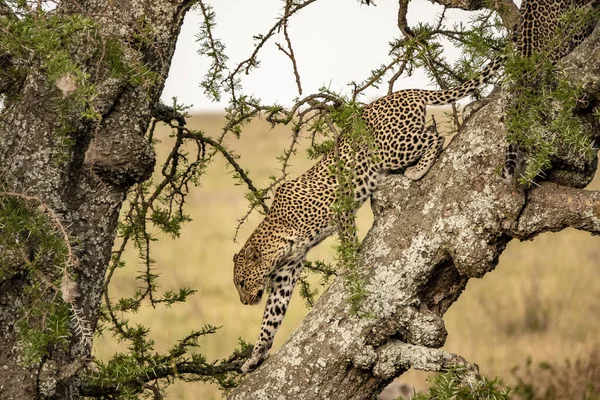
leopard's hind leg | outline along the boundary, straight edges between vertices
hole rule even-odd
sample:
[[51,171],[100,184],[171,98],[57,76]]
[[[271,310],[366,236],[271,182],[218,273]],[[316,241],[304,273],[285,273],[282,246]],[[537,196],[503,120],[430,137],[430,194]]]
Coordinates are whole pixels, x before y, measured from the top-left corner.
[[423,132],[426,142],[426,149],[416,165],[406,168],[403,175],[414,181],[421,179],[429,170],[432,167],[443,148],[444,142],[444,137],[439,135],[434,124],[430,126]]

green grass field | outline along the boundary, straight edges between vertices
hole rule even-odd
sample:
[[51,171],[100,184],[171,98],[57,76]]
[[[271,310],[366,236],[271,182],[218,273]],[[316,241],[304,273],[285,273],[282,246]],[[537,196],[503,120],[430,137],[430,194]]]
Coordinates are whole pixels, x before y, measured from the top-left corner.
[[[471,280],[462,296],[444,317],[449,334],[445,349],[460,354],[471,362],[478,363],[483,374],[502,377],[509,385],[512,381],[510,370],[517,365],[522,365],[530,355],[534,360],[561,363],[566,358],[584,357],[599,347],[600,313],[598,302],[600,295],[600,238],[572,230],[545,234],[530,242],[511,242],[501,258],[497,269],[480,280]],[[238,336],[253,344],[258,331],[264,305],[249,307],[241,304],[232,281],[232,258],[261,218],[257,215],[253,216],[240,232],[238,243],[232,241],[238,219],[245,214],[248,204],[244,198],[245,188],[236,185],[222,157],[210,166],[201,187],[195,188],[187,200],[191,222],[186,224],[177,240],[164,237],[154,245],[156,265],[161,290],[189,286],[199,291],[184,305],[178,305],[170,309],[143,307],[133,320],[151,327],[157,350],[164,350],[191,331],[207,324],[223,326],[216,334],[202,339],[202,352],[210,359],[226,357],[237,344]],[[283,128],[271,129],[267,122],[255,121],[247,125],[240,139],[227,142],[241,154],[240,164],[247,168],[258,187],[268,184],[268,176],[279,168],[275,157],[282,154],[289,141],[289,129]],[[128,268],[117,271],[111,287],[111,297],[131,294],[138,287],[134,278],[143,267],[135,258],[135,253],[131,250],[127,256]],[[177,383],[168,391],[170,399],[220,399],[222,394],[216,387],[199,383]],[[295,292],[295,297],[276,338],[273,353],[285,342],[307,312],[302,299]],[[188,120],[191,127],[204,130],[206,134],[217,136],[224,120],[222,115],[198,115]],[[95,357],[106,359],[121,347],[110,337],[102,337],[95,340]],[[332,260],[332,238],[309,253],[311,259]],[[367,203],[361,210],[358,219],[361,237],[365,235],[373,219]],[[425,373],[410,371],[399,379],[419,388],[425,387]],[[296,176],[312,165],[300,151],[292,163],[291,176]],[[164,142],[158,146],[159,157],[168,147],[168,129],[160,129],[156,136]],[[600,182],[597,178],[591,187],[600,189]]]

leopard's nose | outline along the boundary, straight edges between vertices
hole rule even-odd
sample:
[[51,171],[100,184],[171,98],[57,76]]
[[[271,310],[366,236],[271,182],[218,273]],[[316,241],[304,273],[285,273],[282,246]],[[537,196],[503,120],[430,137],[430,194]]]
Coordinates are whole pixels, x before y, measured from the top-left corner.
[[245,305],[249,304],[249,301],[248,296],[247,296],[241,292],[239,292],[239,296],[241,303]]

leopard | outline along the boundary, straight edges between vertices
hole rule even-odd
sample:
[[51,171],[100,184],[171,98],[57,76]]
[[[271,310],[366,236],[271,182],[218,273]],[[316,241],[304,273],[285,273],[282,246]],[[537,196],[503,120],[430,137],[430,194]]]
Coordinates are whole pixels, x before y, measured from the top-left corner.
[[336,231],[336,218],[333,207],[339,193],[338,175],[332,172],[332,165],[351,165],[353,170],[351,188],[348,192],[354,199],[356,204],[361,204],[371,196],[385,176],[391,172],[402,171],[404,176],[413,181],[421,179],[435,163],[444,146],[444,137],[439,135],[433,124],[426,129],[426,106],[450,104],[474,92],[493,77],[503,63],[505,56],[499,55],[491,60],[477,76],[452,89],[434,90],[412,89],[401,90],[383,97],[365,106],[361,114],[373,143],[355,146],[350,138],[340,135],[335,146],[307,171],[295,179],[283,182],[276,190],[270,210],[239,251],[233,257],[233,281],[243,304],[257,305],[265,292],[269,291],[258,337],[251,354],[241,368],[246,373],[253,371],[262,363],[271,347],[276,333],[284,318],[296,283],[302,270],[308,251]]
[[[554,64],[568,54],[586,38],[592,30],[595,24],[593,19],[588,23],[574,23],[567,27],[565,21],[561,17],[570,10],[585,6],[591,12],[600,1],[596,0],[522,0],[519,16],[519,21],[513,29],[512,42],[516,54],[521,57],[531,57],[537,53],[543,53],[545,57]],[[522,151],[518,143],[509,143],[505,149],[505,161],[502,171],[502,176],[508,180],[515,175],[519,155]],[[535,84],[527,78],[523,78],[515,86]],[[570,34],[555,41],[556,32],[567,32]],[[515,98],[519,90],[509,88]]]

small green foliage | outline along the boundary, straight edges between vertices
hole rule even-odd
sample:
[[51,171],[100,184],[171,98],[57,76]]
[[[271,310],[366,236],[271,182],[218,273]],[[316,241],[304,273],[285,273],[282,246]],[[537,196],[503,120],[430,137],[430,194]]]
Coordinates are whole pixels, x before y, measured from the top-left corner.
[[519,80],[524,79],[529,84],[516,87],[517,96],[507,114],[508,142],[517,144],[529,154],[526,171],[520,179],[521,183],[528,186],[532,184],[535,178],[551,167],[553,157],[557,154],[559,147],[565,147],[582,157],[591,157],[595,152],[589,140],[585,135],[581,121],[574,113],[582,97],[582,88],[556,76],[553,65],[544,55],[538,54],[528,58],[515,56],[507,62],[506,71],[508,76],[520,76]]
[[196,5],[201,11],[204,18],[199,32],[196,36],[196,40],[200,45],[198,52],[201,55],[205,55],[212,59],[212,63],[208,71],[200,85],[212,101],[221,101],[222,86],[224,81],[224,74],[227,70],[226,65],[228,58],[225,52],[225,46],[221,40],[213,36],[213,31],[216,25],[215,19],[216,15],[212,6],[201,1]]
[[307,150],[307,154],[310,159],[316,159],[324,155],[333,150],[335,144],[334,140],[325,140],[319,143],[315,143]]
[[153,224],[157,227],[163,232],[170,235],[173,239],[178,237],[183,223],[187,222],[191,220],[187,215],[182,214],[171,216],[169,210],[165,208],[156,207],[152,212],[150,217]]
[[427,380],[432,384],[427,392],[416,394],[413,400],[509,400],[510,390],[508,387],[502,387],[499,378],[489,379],[485,377],[480,378],[474,385],[464,383],[465,370],[462,368],[456,368],[447,372],[439,374]]
[[360,247],[360,243],[356,237],[352,239],[343,240],[337,247],[337,259],[338,263],[345,271],[344,275],[346,286],[350,293],[347,299],[351,307],[351,312],[355,314],[365,314],[362,308],[363,301],[368,297],[369,293],[365,287],[366,283],[358,265],[358,252]]
[[318,294],[318,290],[312,289],[307,279],[308,275],[305,268],[302,273],[298,281],[299,286],[300,284],[300,295],[305,301],[307,307],[312,308],[315,303],[315,298]]
[[[420,23],[410,28],[412,33],[409,37],[404,36],[390,43],[391,48],[390,54],[394,59],[387,69],[392,70],[400,64],[400,72],[404,72],[410,76],[418,69],[423,70],[435,83],[444,88],[456,87],[466,80],[475,76],[478,72],[480,65],[494,58],[495,53],[504,46],[506,38],[498,33],[507,33],[497,13],[493,12],[493,7],[473,13],[470,21],[457,23],[450,29],[443,29],[446,19],[445,10],[439,15],[434,23]],[[448,41],[460,50],[460,57],[453,63],[448,62],[443,55],[447,53],[445,47]],[[382,69],[380,68],[367,82],[371,82]],[[397,79],[399,75],[394,75],[391,80],[390,85]]]
[[[29,309],[27,315],[18,322],[17,325],[21,336],[22,354],[24,364],[32,364],[39,363],[42,358],[47,355],[50,349],[60,345],[64,350],[68,350],[69,340],[71,333],[69,327],[71,316],[71,311],[66,303],[60,301],[49,303],[36,302],[35,306]],[[29,295],[34,290],[39,291],[43,291],[42,285],[38,285],[34,288],[30,286]]]
[[583,9],[573,8],[562,15],[559,25],[553,37],[549,39],[543,51],[535,52],[528,58],[513,53],[506,63],[505,68],[507,79],[515,96],[507,113],[507,142],[516,144],[528,154],[526,170],[518,180],[525,186],[533,184],[536,178],[552,167],[553,159],[558,155],[559,149],[568,151],[575,157],[587,158],[594,157],[596,152],[590,139],[585,135],[582,123],[576,114],[577,108],[583,101],[583,88],[570,82],[557,71],[554,64],[554,53],[571,41],[574,35],[596,15]]
[[369,294],[365,288],[366,284],[359,268],[358,252],[360,247],[360,241],[358,241],[355,214],[360,205],[354,198],[356,184],[355,173],[357,158],[367,156],[376,159],[376,151],[373,138],[362,117],[362,108],[357,102],[349,101],[334,109],[329,115],[339,132],[336,138],[333,151],[335,156],[335,164],[331,166],[331,173],[336,176],[338,183],[338,191],[336,200],[332,207],[337,221],[340,243],[337,247],[337,257],[338,268],[342,271],[349,294],[348,300],[353,314],[364,313],[361,307],[364,300]]
[[40,212],[34,204],[29,204],[21,198],[0,194],[0,243],[3,255],[0,259],[0,279],[7,279],[15,272],[14,265],[20,264],[25,256],[30,273],[49,265],[60,266],[64,263],[67,252],[67,247],[60,237],[56,235],[47,216]]
[[[144,328],[138,327],[135,333],[140,340],[139,342],[133,341],[129,348],[127,353],[116,353],[109,362],[96,361],[97,370],[89,374],[85,390],[92,388],[97,391],[103,389],[109,392],[117,392],[116,398],[123,400],[129,399],[151,398],[152,393],[145,392],[141,382],[149,381],[173,376],[190,381],[200,381],[216,383],[226,392],[237,385],[240,379],[235,362],[240,363],[243,355],[247,353],[250,346],[241,340],[239,346],[228,360],[222,360],[221,364],[211,363],[200,353],[190,353],[190,350],[199,348],[199,339],[204,336],[213,334],[220,328],[207,325],[200,330],[192,332],[177,344],[173,346],[164,354],[160,354],[153,351],[154,342],[143,339],[147,334]],[[191,372],[198,374],[184,379],[180,374],[186,374]]]
[[303,271],[298,283],[300,286],[300,296],[304,299],[307,306],[309,308],[313,307],[315,302],[316,297],[319,293],[317,289],[312,288],[308,280],[309,273],[320,274],[320,280],[319,284],[322,286],[327,286],[330,282],[331,278],[338,275],[336,265],[317,260],[318,261],[305,261],[303,267]]
[[[93,22],[86,18],[76,14],[68,15],[49,14],[41,12],[37,14],[26,14],[23,19],[14,19],[7,16],[0,16],[1,25],[5,28],[5,34],[0,39],[1,48],[13,57],[24,61],[27,60],[29,65],[36,61],[42,64],[51,82],[55,82],[61,77],[68,73],[72,73],[79,82],[86,78],[69,53],[69,46],[72,42],[75,35],[95,29]],[[33,55],[35,61],[29,59]],[[26,72],[23,68],[20,72]]]
[[[62,272],[67,266],[68,245],[57,232],[55,226],[46,213],[42,212],[37,202],[32,199],[27,200],[25,196],[0,193],[0,253],[0,281],[11,278],[14,274],[23,273],[28,277],[28,284],[23,291],[30,302],[16,323],[21,337],[23,363],[30,364],[38,362],[51,351],[58,347],[67,347],[71,336],[70,322],[73,317],[72,312],[68,304],[64,302],[60,295],[53,295],[53,301],[48,301],[48,291],[57,293],[64,276]],[[25,264],[26,272],[21,269]]]
[[[21,66],[15,69],[15,74],[26,74],[29,68],[38,64],[46,74],[50,84],[61,86],[65,97],[69,97],[69,101],[61,101],[59,106],[64,120],[62,124],[63,128],[59,133],[60,137],[69,133],[72,129],[68,122],[71,113],[78,112],[85,119],[95,121],[100,117],[93,109],[90,100],[96,93],[95,87],[91,81],[89,72],[85,70],[72,52],[76,49],[76,42],[84,35],[93,40],[100,40],[97,26],[91,19],[76,14],[68,15],[40,12],[26,15],[21,19],[14,19],[7,17],[0,17],[0,25],[5,26],[5,33],[0,38],[0,48],[12,56],[13,64]],[[95,56],[100,57],[99,53]]]
[[[265,195],[265,191],[261,189],[257,189],[256,191],[250,191],[245,194],[245,197],[249,202],[252,208],[257,208],[260,213],[261,208],[259,207],[262,203],[264,199]],[[241,185],[243,180],[239,174],[235,173],[235,177],[238,181],[237,185]],[[245,172],[248,174],[248,171]]]

